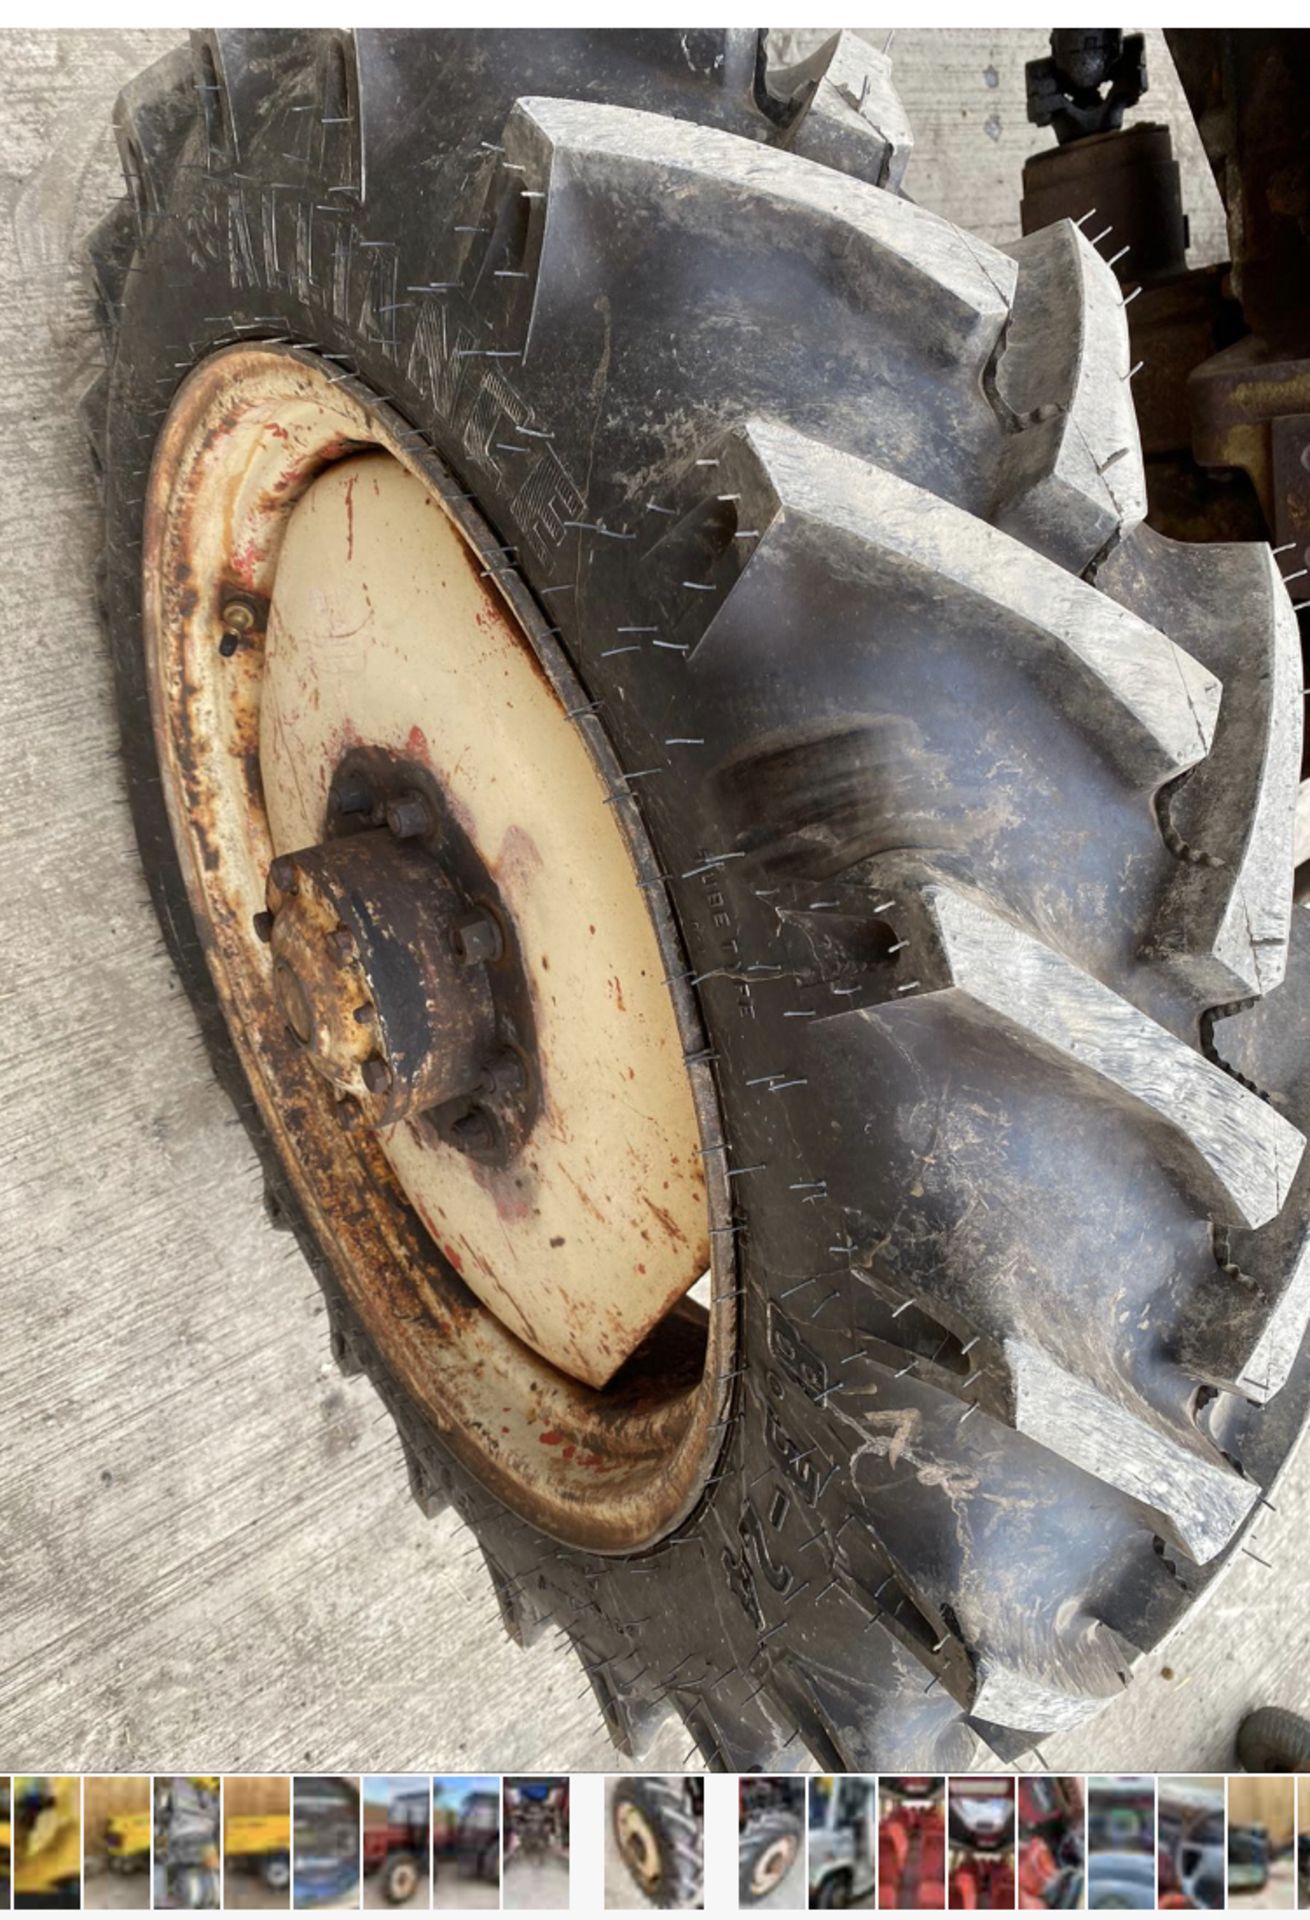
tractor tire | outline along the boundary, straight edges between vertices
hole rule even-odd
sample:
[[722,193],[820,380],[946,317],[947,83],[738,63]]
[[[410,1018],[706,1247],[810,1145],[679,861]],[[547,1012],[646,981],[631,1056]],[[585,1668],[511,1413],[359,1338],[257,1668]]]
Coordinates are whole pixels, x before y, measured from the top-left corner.
[[[633,1878],[652,1906],[663,1909],[684,1909],[700,1907],[703,1882],[703,1827],[689,1806],[681,1779],[644,1776],[617,1781],[611,1802],[611,1823],[619,1849]],[[635,1861],[625,1840],[625,1821],[631,1819],[642,1840]]]
[[1244,1718],[1239,1727],[1236,1744],[1238,1761],[1246,1772],[1254,1774],[1294,1773],[1310,1775],[1310,1718],[1287,1709],[1266,1706],[1253,1711]]
[[384,1861],[380,1877],[380,1884],[384,1899],[391,1905],[401,1905],[410,1900],[420,1884],[420,1867],[416,1857],[407,1853],[390,1854]]
[[[899,195],[907,141],[881,57],[848,32],[787,75],[751,35],[222,30],[200,33],[126,89],[116,113],[129,195],[90,242],[108,365],[85,401],[108,525],[100,578],[137,839],[166,939],[215,1066],[260,1154],[270,1194],[323,1286],[338,1363],[369,1375],[395,1418],[424,1510],[453,1506],[479,1538],[507,1630],[523,1644],[563,1622],[619,1749],[634,1755],[675,1708],[713,1767],[949,1770],[1020,1755],[1112,1702],[1232,1556],[1301,1430],[1307,1406],[1310,929],[1290,912],[1302,686],[1295,616],[1267,547],[1178,545],[1148,530],[1121,289],[1084,232],[1066,222],[996,249]],[[617,755],[616,804],[650,836],[724,1127],[704,1160],[720,1196],[736,1354],[717,1373],[716,1450],[666,1530],[622,1552],[580,1544],[524,1516],[399,1379],[348,1293],[254,1102],[210,976],[166,810],[143,661],[141,538],[151,450],[178,383],[224,348],[249,340],[338,367],[349,392],[405,421],[516,557],[507,588],[547,611],[586,696],[576,721]]]
[[[805,1827],[799,1814],[782,1809],[760,1811],[749,1819],[739,1835],[739,1899],[742,1906],[754,1905],[781,1884],[795,1859],[803,1853]],[[768,1872],[765,1882],[760,1880],[761,1868],[767,1868],[771,1858],[781,1870]]]

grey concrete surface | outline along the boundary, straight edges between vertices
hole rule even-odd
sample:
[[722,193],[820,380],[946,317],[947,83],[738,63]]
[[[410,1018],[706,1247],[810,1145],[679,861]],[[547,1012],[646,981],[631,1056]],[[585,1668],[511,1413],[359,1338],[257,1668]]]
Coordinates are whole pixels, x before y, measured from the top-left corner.
[[258,1874],[233,1868],[225,1862],[223,1878],[223,1910],[262,1911],[288,1911],[290,1907],[290,1887],[285,1888],[278,1892],[267,1887]]
[[570,1872],[568,1859],[553,1855],[544,1859],[515,1857],[505,1863],[502,1873],[502,1908],[508,1910],[545,1911],[569,1908]]
[[[451,1517],[426,1524],[409,1502],[399,1444],[370,1387],[331,1368],[320,1301],[296,1250],[265,1225],[253,1158],[200,1053],[193,1020],[166,962],[137,869],[90,586],[97,510],[71,403],[95,356],[88,311],[72,262],[75,242],[119,189],[107,126],[111,100],[124,79],[176,41],[171,32],[81,31],[0,34],[0,192],[9,235],[0,255],[1,458],[0,462],[3,807],[0,811],[0,1000],[7,1014],[0,1071],[0,1244],[6,1311],[0,1338],[0,1500],[5,1517],[0,1764],[9,1769],[604,1769],[616,1763],[574,1658],[549,1641],[524,1654],[503,1639],[490,1586],[468,1533]],[[1044,1745],[1053,1767],[1223,1767],[1241,1711],[1264,1701],[1310,1705],[1310,1620],[1303,1569],[1310,1473],[1296,1469],[1251,1544],[1272,1566],[1243,1557],[1211,1605],[1093,1728]],[[910,190],[995,240],[1015,232],[1021,158],[1040,138],[1023,121],[1022,63],[1042,37],[975,30],[952,35],[903,30],[896,43],[899,81],[919,127]],[[688,1735],[668,1726],[645,1765],[677,1769],[688,1757]],[[1207,175],[1187,167],[1199,252],[1205,247]]]
[[148,1881],[146,1875],[122,1874],[104,1868],[93,1872],[89,1870],[84,1872],[82,1906],[84,1911],[128,1910],[139,1909],[149,1893]]

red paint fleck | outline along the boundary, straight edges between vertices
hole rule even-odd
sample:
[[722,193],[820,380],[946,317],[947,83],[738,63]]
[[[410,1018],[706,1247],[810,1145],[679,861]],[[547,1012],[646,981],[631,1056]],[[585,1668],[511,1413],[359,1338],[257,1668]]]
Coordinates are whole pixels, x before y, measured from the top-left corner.
[[353,497],[355,479],[353,475],[347,482],[344,499],[347,519],[348,551],[347,555],[348,561],[353,560],[354,524]]
[[407,739],[407,751],[411,757],[420,758],[431,765],[431,750],[423,730],[415,724],[410,730]]
[[551,1429],[551,1431],[542,1433],[539,1437],[539,1444],[554,1446],[563,1444],[566,1436]]
[[442,1248],[444,1256],[457,1273],[463,1273],[463,1262],[459,1255],[451,1248]]
[[564,1447],[562,1451],[562,1458],[566,1461],[572,1461],[576,1450],[574,1445],[570,1444]]
[[617,976],[611,980],[611,984],[618,1009],[621,1012],[626,1010],[620,981]]

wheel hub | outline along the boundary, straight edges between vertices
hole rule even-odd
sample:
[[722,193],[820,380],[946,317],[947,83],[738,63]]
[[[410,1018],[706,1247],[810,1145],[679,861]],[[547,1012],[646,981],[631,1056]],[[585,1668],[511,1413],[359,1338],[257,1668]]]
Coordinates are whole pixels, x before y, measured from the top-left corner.
[[535,1116],[532,1019],[515,936],[490,878],[439,799],[430,775],[384,756],[357,754],[343,765],[332,785],[325,841],[272,860],[256,931],[271,946],[273,991],[289,1032],[336,1094],[336,1115],[342,1126],[387,1129],[409,1121],[420,1141],[440,1141],[485,1162],[504,1164],[524,1142]]

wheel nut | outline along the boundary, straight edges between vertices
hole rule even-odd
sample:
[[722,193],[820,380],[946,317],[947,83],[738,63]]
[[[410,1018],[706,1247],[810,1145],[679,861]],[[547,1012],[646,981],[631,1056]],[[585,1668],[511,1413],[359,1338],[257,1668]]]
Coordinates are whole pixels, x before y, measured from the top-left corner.
[[256,626],[257,618],[254,608],[246,601],[234,598],[225,603],[221,610],[221,620],[224,627],[234,633],[243,634],[250,632]]
[[467,915],[457,923],[452,935],[452,944],[457,957],[465,966],[498,960],[504,951],[503,939],[498,922],[485,912]]
[[294,860],[289,856],[278,856],[272,862],[269,868],[268,877],[271,884],[284,894],[293,894],[297,891],[298,883],[297,871]]
[[346,927],[340,926],[327,936],[329,949],[338,961],[344,963],[352,959],[355,953],[356,945],[353,934]]
[[392,1081],[391,1069],[386,1061],[378,1056],[372,1056],[364,1062],[361,1071],[364,1084],[368,1091],[375,1095],[382,1095],[390,1088]]
[[260,941],[266,943],[271,940],[275,915],[268,911],[260,911],[255,914],[252,919],[253,930]]
[[460,1152],[470,1154],[489,1151],[494,1147],[496,1136],[494,1125],[490,1117],[483,1109],[476,1108],[455,1122],[450,1131],[451,1144]]
[[338,784],[335,795],[335,805],[338,813],[348,815],[371,812],[373,805],[373,793],[369,782],[363,774],[353,773],[343,778]]
[[429,832],[432,827],[432,813],[427,801],[422,794],[410,791],[388,802],[386,809],[386,824],[393,835],[400,839],[412,838]]

